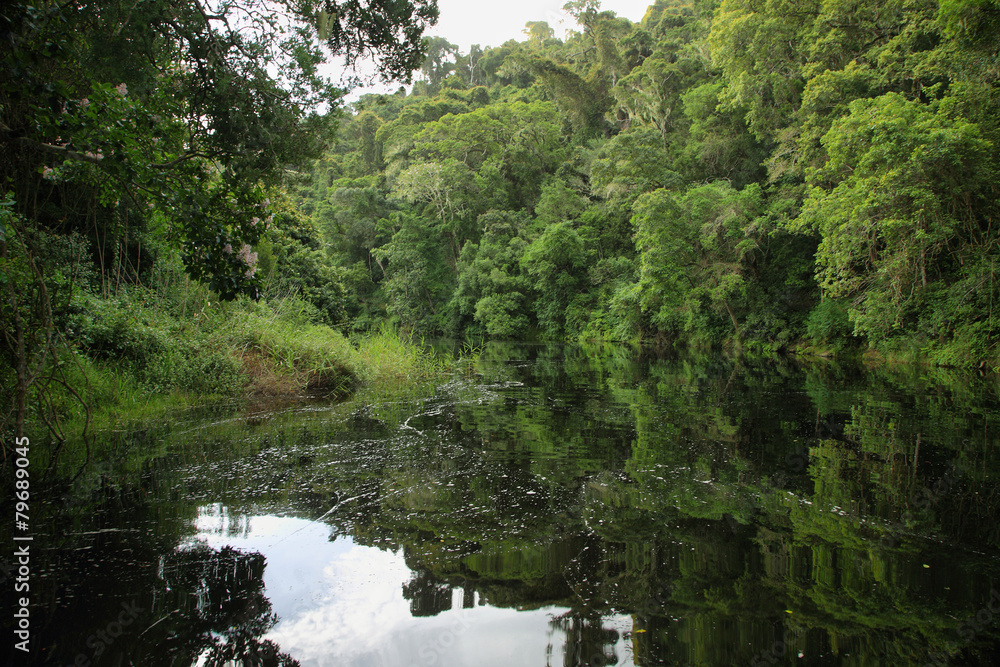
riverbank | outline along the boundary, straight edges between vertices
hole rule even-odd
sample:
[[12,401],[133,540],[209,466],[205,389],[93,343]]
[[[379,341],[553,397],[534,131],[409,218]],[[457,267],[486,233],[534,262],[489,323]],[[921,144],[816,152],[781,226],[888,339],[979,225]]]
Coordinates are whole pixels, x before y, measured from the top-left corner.
[[[292,296],[259,301],[241,300],[225,303],[213,301],[211,292],[199,290],[180,299],[164,299],[145,289],[132,289],[113,298],[85,297],[62,314],[53,355],[29,389],[24,433],[54,456],[82,461],[98,454],[99,446],[91,447],[95,433],[157,418],[189,407],[222,404],[288,403],[319,399],[341,399],[364,387],[378,394],[391,394],[439,376],[449,366],[447,361],[388,327],[350,338],[330,326],[316,323],[307,304]],[[9,415],[2,428],[12,431],[14,423]],[[14,394],[7,382],[3,392]]]

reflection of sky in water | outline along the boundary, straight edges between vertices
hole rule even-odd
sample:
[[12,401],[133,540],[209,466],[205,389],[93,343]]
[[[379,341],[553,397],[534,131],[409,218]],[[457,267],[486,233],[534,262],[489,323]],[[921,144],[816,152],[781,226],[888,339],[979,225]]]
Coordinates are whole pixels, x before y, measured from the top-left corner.
[[[546,665],[549,644],[553,644],[551,665],[562,663],[562,632],[554,634],[548,620],[567,610],[553,607],[525,612],[479,605],[462,610],[460,589],[453,592],[453,609],[431,617],[413,618],[401,588],[412,576],[401,554],[355,544],[347,537],[329,541],[330,526],[298,518],[267,516],[252,517],[247,525],[233,521],[222,506],[212,505],[200,509],[196,539],[216,549],[229,545],[241,550],[261,552],[266,558],[265,591],[280,621],[266,636],[306,667],[393,667]],[[621,665],[632,665],[628,641],[621,639],[615,648]],[[629,616],[605,619],[605,627],[612,626],[624,633],[632,628]]]

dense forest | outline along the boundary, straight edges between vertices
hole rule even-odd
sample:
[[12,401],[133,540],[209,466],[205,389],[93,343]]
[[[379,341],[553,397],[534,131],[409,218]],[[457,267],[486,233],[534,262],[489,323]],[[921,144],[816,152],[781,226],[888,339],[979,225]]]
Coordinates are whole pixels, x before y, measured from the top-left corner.
[[[561,39],[546,22],[527,22],[523,40],[463,52],[445,39],[421,37],[438,16],[434,1],[317,3],[248,1],[222,4],[142,2],[6,3],[0,15],[3,46],[0,86],[0,284],[2,288],[4,425],[17,434],[34,418],[61,440],[60,416],[90,414],[94,404],[147,405],[150,394],[279,392],[291,373],[294,387],[346,391],[381,353],[361,359],[344,337],[390,331],[478,339],[653,341],[736,352],[877,350],[882,356],[916,357],[948,366],[995,367],[1000,328],[993,315],[1000,208],[997,143],[1000,138],[1000,5],[995,0],[885,1],[657,0],[638,24],[601,9],[597,0],[573,0],[565,5],[578,24]],[[351,62],[375,53],[382,78],[413,86],[344,104],[346,89],[322,77],[320,64],[333,52]]]
[[302,183],[288,186],[297,207],[315,223],[343,288],[343,321],[359,330],[389,319],[422,334],[519,339],[650,339],[773,352],[805,343],[829,349],[870,346],[895,354],[919,350],[939,364],[995,364],[998,331],[993,315],[998,211],[997,161],[1000,6],[994,2],[821,2],[658,0],[637,24],[602,10],[596,0],[567,3],[579,29],[560,40],[545,22],[527,23],[524,41],[462,53],[445,39],[433,38],[413,91],[360,98],[330,151]]
[[338,4],[275,0],[214,3],[197,0],[72,0],[68,2],[16,0],[0,6],[0,353],[0,429],[5,453],[25,433],[40,442],[48,435],[57,454],[63,443],[126,416],[133,419],[172,403],[238,395],[343,394],[364,381],[408,381],[426,372],[425,357],[390,332],[352,343],[328,325],[341,309],[342,293],[319,237],[283,193],[288,172],[308,167],[330,144],[350,78],[336,85],[319,67],[334,55],[348,66],[360,59],[373,60],[383,80],[408,81],[424,59],[423,31],[438,19],[435,0],[351,0]]

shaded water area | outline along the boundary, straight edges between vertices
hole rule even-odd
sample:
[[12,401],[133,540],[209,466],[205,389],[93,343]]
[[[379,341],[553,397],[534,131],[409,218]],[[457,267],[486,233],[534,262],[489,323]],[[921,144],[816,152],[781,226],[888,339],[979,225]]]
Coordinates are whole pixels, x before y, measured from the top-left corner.
[[33,507],[32,664],[392,666],[727,665],[954,665],[1000,663],[1000,498],[996,385],[978,376],[927,375],[917,368],[895,373],[767,361],[680,358],[628,347],[491,345],[438,385],[417,396],[182,416],[115,437],[120,456],[87,474],[88,481]]

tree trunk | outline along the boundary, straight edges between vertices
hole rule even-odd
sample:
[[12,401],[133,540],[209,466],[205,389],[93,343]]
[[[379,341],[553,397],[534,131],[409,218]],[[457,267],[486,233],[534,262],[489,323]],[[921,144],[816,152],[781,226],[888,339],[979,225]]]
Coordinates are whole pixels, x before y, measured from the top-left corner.
[[[19,438],[24,436],[24,422],[26,413],[28,386],[28,365],[24,335],[24,324],[20,313],[17,295],[12,280],[8,279],[6,283],[7,291],[7,298],[11,306],[14,331],[13,341],[7,336],[9,342],[13,343],[15,362],[16,382],[14,402],[15,418],[15,436]],[[7,260],[8,256],[7,242],[0,241],[0,258]]]

